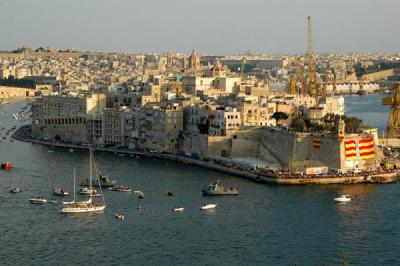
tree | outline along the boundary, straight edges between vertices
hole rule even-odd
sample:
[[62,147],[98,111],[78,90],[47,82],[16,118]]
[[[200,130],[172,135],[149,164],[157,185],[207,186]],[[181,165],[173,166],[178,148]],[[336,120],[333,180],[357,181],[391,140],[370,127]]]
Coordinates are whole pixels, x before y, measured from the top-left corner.
[[356,117],[344,117],[344,121],[346,125],[345,129],[346,131],[346,133],[359,133],[361,128],[363,124],[362,125],[362,120]]
[[274,118],[279,125],[279,122],[280,120],[284,120],[288,119],[288,115],[286,113],[282,112],[275,112],[272,116],[273,120]]
[[302,117],[294,117],[292,121],[290,126],[292,130],[300,132],[304,132],[306,129],[306,123]]

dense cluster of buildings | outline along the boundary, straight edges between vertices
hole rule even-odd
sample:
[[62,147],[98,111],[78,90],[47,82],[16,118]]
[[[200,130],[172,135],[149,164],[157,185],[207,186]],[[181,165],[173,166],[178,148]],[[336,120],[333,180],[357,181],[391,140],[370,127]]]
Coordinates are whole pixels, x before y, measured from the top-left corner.
[[[157,152],[180,153],[210,158],[221,157],[235,159],[251,158],[250,163],[269,165],[278,164],[283,167],[293,168],[327,167],[341,171],[376,165],[376,162],[362,163],[346,163],[345,150],[337,131],[293,132],[291,122],[299,117],[311,124],[322,124],[328,115],[339,117],[344,115],[344,99],[340,94],[357,93],[360,89],[373,92],[381,89],[378,82],[364,78],[362,83],[356,77],[354,64],[365,63],[363,57],[354,55],[342,59],[322,56],[317,59],[319,87],[325,91],[316,97],[295,91],[288,91],[276,84],[290,83],[292,74],[298,74],[298,57],[245,55],[240,57],[228,56],[201,56],[194,50],[190,55],[178,54],[159,54],[133,55],[92,53],[52,53],[46,56],[40,56],[35,54],[2,56],[0,60],[2,67],[1,74],[4,80],[15,79],[32,79],[37,76],[52,78],[51,87],[32,103],[32,134],[34,138],[100,146],[147,150]],[[378,145],[376,132],[364,132],[347,138],[373,138]],[[301,80],[297,79],[295,86],[302,87]],[[316,140],[320,144],[317,151],[313,144]],[[377,78],[388,74],[378,73]],[[309,154],[306,161],[303,154]],[[278,118],[283,113],[287,116]]]

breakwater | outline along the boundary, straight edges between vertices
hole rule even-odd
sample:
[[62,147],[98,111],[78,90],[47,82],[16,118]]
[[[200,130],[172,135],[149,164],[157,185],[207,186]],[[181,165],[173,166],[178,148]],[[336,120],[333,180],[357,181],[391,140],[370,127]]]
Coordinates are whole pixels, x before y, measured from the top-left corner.
[[230,163],[225,165],[210,159],[197,159],[182,155],[167,153],[160,153],[141,151],[129,149],[123,149],[100,147],[96,147],[89,145],[80,145],[69,143],[58,142],[32,139],[30,135],[30,125],[20,127],[12,136],[14,139],[35,144],[72,149],[91,149],[95,151],[109,152],[121,154],[174,161],[180,163],[201,167],[245,178],[255,182],[277,185],[318,185],[341,184],[352,184],[369,183],[382,184],[399,182],[399,173],[395,171],[382,172],[364,173],[357,175],[341,175],[319,176],[314,175],[308,176],[292,175],[289,173],[277,173],[270,171],[255,171],[251,169],[244,169],[236,166]]

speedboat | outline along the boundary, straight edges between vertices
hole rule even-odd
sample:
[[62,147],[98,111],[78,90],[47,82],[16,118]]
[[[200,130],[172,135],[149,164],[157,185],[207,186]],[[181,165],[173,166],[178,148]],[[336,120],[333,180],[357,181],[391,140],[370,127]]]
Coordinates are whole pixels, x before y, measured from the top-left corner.
[[211,204],[203,203],[201,206],[201,210],[206,210],[215,209],[217,206],[217,204]]
[[123,214],[121,213],[116,213],[115,215],[116,219],[123,220],[125,218]]
[[62,188],[58,188],[53,190],[53,195],[60,196],[67,196],[68,194],[69,193]]
[[22,192],[22,189],[19,187],[12,187],[10,190],[11,193],[17,193]]
[[78,192],[78,194],[82,194],[89,195],[97,194],[97,191],[94,189],[90,189],[86,187],[81,188]]
[[175,212],[180,212],[184,211],[184,208],[182,207],[176,207],[171,210]]
[[29,199],[30,203],[33,204],[44,204],[48,202],[47,199],[41,196],[37,196],[39,197]]
[[340,195],[339,197],[335,198],[334,197],[334,201],[339,202],[350,202],[351,200],[350,196],[348,195]]

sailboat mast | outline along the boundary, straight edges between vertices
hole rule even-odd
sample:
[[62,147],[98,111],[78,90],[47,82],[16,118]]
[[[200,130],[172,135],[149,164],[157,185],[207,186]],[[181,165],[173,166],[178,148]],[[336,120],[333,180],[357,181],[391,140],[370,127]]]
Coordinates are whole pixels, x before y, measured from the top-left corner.
[[73,183],[73,187],[74,203],[76,202],[76,171],[74,167],[74,176]]
[[89,185],[90,183],[89,187],[91,191],[92,189],[92,152],[90,148],[89,152],[90,150],[90,157],[89,161],[90,159],[89,168],[90,168],[89,171]]

